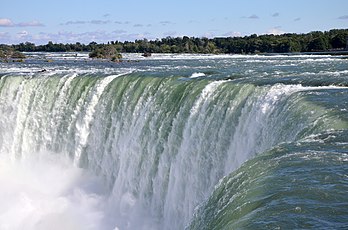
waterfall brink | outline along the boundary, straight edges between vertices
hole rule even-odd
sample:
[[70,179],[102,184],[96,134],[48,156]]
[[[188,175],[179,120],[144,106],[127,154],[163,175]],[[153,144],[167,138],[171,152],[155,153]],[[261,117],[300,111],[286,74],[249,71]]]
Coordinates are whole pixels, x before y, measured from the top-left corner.
[[[250,83],[237,83],[227,80],[212,80],[195,78],[190,80],[184,80],[179,77],[159,77],[129,73],[117,75],[103,76],[73,74],[48,76],[40,75],[28,78],[21,76],[2,76],[0,80],[0,155],[8,157],[8,162],[22,162],[21,170],[25,172],[27,167],[36,167],[33,158],[51,162],[59,161],[54,172],[46,175],[63,181],[68,179],[58,173],[61,170],[70,170],[75,179],[71,184],[77,184],[79,189],[68,193],[65,188],[57,188],[57,200],[49,205],[57,205],[61,194],[70,194],[64,201],[67,208],[74,203],[84,202],[89,217],[81,217],[80,211],[70,207],[68,214],[80,219],[81,223],[89,219],[88,225],[85,229],[96,229],[98,224],[107,228],[132,229],[183,229],[190,222],[197,206],[211,194],[221,178],[238,169],[243,163],[257,154],[265,151],[280,143],[294,141],[326,130],[347,127],[346,121],[342,119],[331,119],[327,109],[309,102],[306,98],[306,91],[323,90],[318,87],[308,87],[280,84],[258,86]],[[31,222],[31,229],[43,229],[47,226],[38,213],[36,219]],[[51,170],[39,163],[35,175]],[[99,180],[105,190],[95,191],[96,186],[89,186]],[[79,229],[76,225],[67,223],[66,228]],[[91,181],[83,179],[85,175],[94,175]],[[29,217],[23,215],[22,223],[27,223]],[[59,220],[52,217],[51,224]],[[97,195],[86,195],[88,191]],[[326,91],[335,87],[326,87]]]

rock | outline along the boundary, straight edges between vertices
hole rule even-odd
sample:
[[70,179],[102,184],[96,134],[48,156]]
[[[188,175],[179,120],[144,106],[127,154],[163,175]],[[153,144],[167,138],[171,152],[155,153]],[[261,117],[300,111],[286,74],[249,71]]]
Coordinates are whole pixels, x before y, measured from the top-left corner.
[[150,52],[146,52],[141,55],[144,57],[150,57],[152,54]]

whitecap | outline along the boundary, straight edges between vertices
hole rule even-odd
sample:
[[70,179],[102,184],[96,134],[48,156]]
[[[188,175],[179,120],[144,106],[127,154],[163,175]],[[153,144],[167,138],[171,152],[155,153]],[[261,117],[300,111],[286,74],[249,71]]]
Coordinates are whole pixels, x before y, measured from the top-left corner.
[[188,78],[195,78],[207,76],[203,73],[199,72],[195,72]]

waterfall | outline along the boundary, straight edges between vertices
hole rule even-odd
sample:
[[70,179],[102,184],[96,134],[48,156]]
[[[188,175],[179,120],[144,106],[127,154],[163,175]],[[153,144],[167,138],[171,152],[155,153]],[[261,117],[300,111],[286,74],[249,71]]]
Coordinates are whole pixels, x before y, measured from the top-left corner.
[[[86,208],[91,217],[90,224],[85,229],[96,229],[95,224],[100,222],[107,226],[122,229],[182,229],[189,223],[197,206],[209,196],[220,179],[237,169],[250,158],[280,143],[294,140],[310,130],[320,129],[312,123],[325,114],[325,108],[318,108],[314,114],[303,108],[310,105],[304,99],[302,93],[309,89],[300,85],[288,85],[280,84],[259,86],[251,84],[240,84],[225,80],[192,79],[188,81],[177,77],[164,77],[146,76],[134,73],[104,76],[68,74],[63,76],[57,75],[48,76],[40,75],[28,78],[21,76],[1,76],[0,83],[0,156],[9,156],[9,162],[22,162],[25,171],[27,167],[37,167],[36,175],[50,170],[39,163],[35,166],[35,159],[47,159],[53,165],[57,160],[57,171],[66,169],[72,172],[81,187],[69,202],[86,202]],[[91,181],[101,180],[105,190],[97,192],[93,189],[84,190],[90,182],[83,179],[85,175],[93,175]],[[33,222],[33,229],[39,229],[37,223],[42,223],[42,230],[46,225],[40,221],[40,216],[36,216],[38,222]],[[66,177],[46,172],[50,176],[54,176],[63,181]],[[85,196],[86,190],[97,193],[97,195]],[[70,215],[77,215],[78,210],[70,209]],[[342,125],[344,121],[336,120]],[[24,214],[23,223],[27,221]],[[66,159],[74,164],[67,163]]]

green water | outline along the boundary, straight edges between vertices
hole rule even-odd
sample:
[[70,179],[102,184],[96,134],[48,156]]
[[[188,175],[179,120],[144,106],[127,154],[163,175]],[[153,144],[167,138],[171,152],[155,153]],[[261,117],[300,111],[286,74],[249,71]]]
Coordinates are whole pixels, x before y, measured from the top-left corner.
[[[65,156],[74,168],[82,169],[92,176],[96,176],[101,184],[84,185],[82,190],[91,187],[104,189],[102,194],[89,194],[82,197],[101,197],[91,211],[90,202],[86,199],[75,207],[86,207],[78,212],[81,217],[71,217],[80,228],[85,219],[93,222],[86,229],[315,229],[346,229],[348,221],[348,148],[348,81],[347,58],[325,56],[271,56],[155,55],[146,59],[138,55],[124,55],[134,62],[115,63],[95,61],[67,54],[40,54],[34,54],[24,63],[0,63],[0,156],[9,158],[13,162],[32,162],[32,156]],[[0,211],[0,220],[15,230],[18,222],[31,229],[39,229],[40,223],[51,223],[52,217],[29,218],[25,215],[16,222],[11,222],[11,213],[20,213],[21,208],[41,217],[43,194],[32,197],[32,192],[26,188],[16,190],[21,198],[25,196],[35,208],[28,208],[28,202],[16,204],[12,212]],[[75,182],[63,191],[75,191],[82,184]],[[46,56],[55,60],[50,63],[44,62],[41,56]],[[96,211],[99,217],[95,219],[87,217]],[[59,195],[70,199],[70,193],[65,192]],[[67,170],[67,178],[74,178],[74,174]],[[28,171],[37,172],[34,164]],[[6,183],[11,180],[10,176],[4,178]]]

